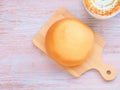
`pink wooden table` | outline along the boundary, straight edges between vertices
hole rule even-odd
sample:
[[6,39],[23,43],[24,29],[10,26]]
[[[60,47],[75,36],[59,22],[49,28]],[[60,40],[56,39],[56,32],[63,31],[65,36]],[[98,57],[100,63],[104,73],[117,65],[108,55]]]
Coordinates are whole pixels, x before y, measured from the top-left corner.
[[[82,4],[82,0],[0,0],[0,90],[62,90],[81,90],[83,89],[88,90],[86,89],[95,90],[120,90],[120,14],[113,18],[108,20],[100,21],[102,20],[97,20],[88,15],[84,8]],[[93,70],[86,73],[79,78],[75,79],[70,75],[62,68],[49,58],[32,44],[32,40],[35,34],[36,34],[49,18],[55,11],[55,10],[60,7],[65,7],[75,15],[86,23],[97,32],[103,36],[106,40],[106,44],[103,55],[104,62],[107,63],[114,65],[117,71],[117,77],[114,81],[108,82],[104,81],[101,77],[97,72]]]

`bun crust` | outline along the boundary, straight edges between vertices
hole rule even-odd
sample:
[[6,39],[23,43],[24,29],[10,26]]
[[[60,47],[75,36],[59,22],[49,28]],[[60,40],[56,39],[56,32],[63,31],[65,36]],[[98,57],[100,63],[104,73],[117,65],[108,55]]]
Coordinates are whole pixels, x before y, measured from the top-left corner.
[[59,21],[58,21],[54,24],[49,29],[46,35],[45,44],[46,50],[49,56],[51,57],[55,60],[62,65],[69,67],[74,66],[76,66],[82,64],[88,57],[92,51],[92,50],[94,43],[94,34],[93,32],[87,25],[80,21],[76,19],[63,19]]

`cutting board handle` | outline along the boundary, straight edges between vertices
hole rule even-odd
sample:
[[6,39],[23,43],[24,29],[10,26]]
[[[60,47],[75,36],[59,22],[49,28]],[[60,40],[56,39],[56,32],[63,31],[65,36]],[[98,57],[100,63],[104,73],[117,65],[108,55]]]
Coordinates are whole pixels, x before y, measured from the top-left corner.
[[[101,75],[105,80],[109,81],[115,79],[116,75],[116,73],[115,69],[112,65],[106,64],[105,64],[102,62],[100,64],[99,62],[96,66],[96,69]],[[100,60],[102,61],[104,60]]]

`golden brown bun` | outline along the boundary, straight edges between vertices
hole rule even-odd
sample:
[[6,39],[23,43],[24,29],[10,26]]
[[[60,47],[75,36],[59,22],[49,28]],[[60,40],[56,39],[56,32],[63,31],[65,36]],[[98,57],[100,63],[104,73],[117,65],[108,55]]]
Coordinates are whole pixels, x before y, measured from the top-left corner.
[[48,55],[58,62],[62,65],[67,66],[73,66],[80,65],[87,58],[92,50],[92,49],[94,42],[94,35],[92,30],[86,25],[80,21],[76,19],[64,19],[59,21],[58,20],[55,24],[54,23],[48,31],[46,37],[45,44]]

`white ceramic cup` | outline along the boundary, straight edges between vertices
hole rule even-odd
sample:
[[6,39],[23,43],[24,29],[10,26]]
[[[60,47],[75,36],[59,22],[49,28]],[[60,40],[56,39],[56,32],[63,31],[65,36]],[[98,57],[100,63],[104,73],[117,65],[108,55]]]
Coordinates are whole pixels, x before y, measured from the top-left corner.
[[83,0],[83,5],[84,3],[85,8],[91,16],[92,16],[97,19],[107,19],[112,17],[116,15],[120,12],[120,0]]

